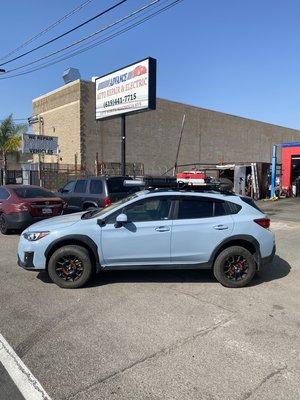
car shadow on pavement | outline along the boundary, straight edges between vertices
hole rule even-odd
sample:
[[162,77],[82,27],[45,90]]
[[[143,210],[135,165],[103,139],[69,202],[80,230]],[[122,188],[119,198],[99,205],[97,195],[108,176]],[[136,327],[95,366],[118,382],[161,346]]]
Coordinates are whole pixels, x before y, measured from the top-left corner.
[[[132,270],[106,271],[94,276],[86,287],[92,287],[117,283],[186,283],[217,283],[217,281],[213,274],[212,270],[191,270],[177,269],[175,270]],[[291,268],[289,264],[279,256],[275,256],[274,260],[272,263],[265,266],[256,274],[249,286],[255,286],[265,282],[267,282],[282,278],[289,274]],[[40,272],[37,276],[38,279],[45,283],[52,283],[46,272]]]
[[275,280],[283,278],[289,274],[291,269],[290,265],[287,261],[276,255],[275,256],[273,262],[266,265],[262,267],[261,268],[254,277],[253,281],[251,282],[249,286],[253,286],[258,285],[265,282],[269,282]]

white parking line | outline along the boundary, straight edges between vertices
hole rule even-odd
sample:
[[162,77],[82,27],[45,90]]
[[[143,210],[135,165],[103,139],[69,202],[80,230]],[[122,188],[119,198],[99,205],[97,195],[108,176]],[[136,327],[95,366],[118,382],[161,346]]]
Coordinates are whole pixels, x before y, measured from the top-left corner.
[[25,400],[51,400],[41,385],[17,355],[12,348],[0,333],[0,361],[22,394]]

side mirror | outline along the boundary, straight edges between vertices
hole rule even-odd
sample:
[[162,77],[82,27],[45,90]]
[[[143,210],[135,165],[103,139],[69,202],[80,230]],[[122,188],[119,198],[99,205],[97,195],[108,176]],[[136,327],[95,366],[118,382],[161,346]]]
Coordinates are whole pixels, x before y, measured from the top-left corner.
[[121,227],[128,222],[128,219],[126,214],[122,213],[120,214],[116,217],[116,221],[115,226],[116,228],[120,228]]

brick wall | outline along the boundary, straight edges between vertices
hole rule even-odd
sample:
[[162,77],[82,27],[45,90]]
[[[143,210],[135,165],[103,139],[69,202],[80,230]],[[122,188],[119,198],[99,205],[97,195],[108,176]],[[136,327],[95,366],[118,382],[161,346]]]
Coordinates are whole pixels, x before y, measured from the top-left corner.
[[[43,130],[45,135],[58,136],[59,140],[60,158],[62,158],[61,162],[65,164],[74,164],[75,155],[77,152],[78,158],[78,163],[81,164],[81,145],[80,122],[80,81],[77,80],[57,90],[33,100],[33,115],[38,114],[42,116],[44,121],[44,125]],[[57,158],[56,156],[45,156],[44,162],[56,162]],[[33,128],[35,132],[39,131],[39,124],[34,124]]]

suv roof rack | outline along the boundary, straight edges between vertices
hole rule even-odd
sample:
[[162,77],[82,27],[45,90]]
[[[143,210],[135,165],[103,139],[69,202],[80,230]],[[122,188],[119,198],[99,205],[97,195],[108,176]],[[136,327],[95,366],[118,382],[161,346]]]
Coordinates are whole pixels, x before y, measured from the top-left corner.
[[222,194],[229,195],[234,195],[234,192],[228,189],[226,185],[218,181],[206,183],[205,185],[193,185],[185,182],[177,181],[176,177],[170,176],[145,176],[143,180],[125,180],[124,183],[125,186],[139,186],[144,189],[149,190],[176,190],[181,191],[204,192],[218,192]]

